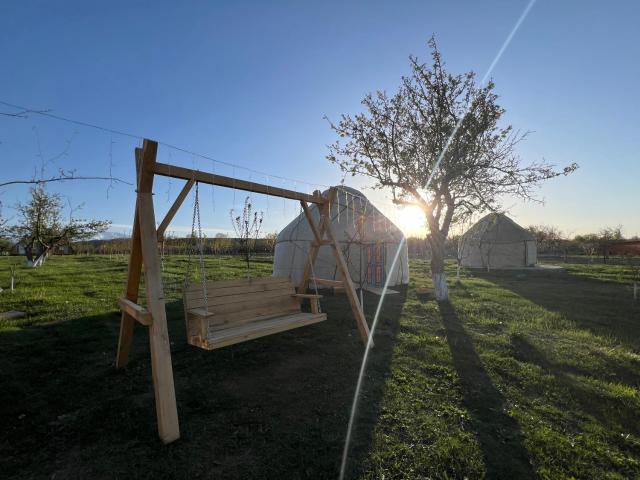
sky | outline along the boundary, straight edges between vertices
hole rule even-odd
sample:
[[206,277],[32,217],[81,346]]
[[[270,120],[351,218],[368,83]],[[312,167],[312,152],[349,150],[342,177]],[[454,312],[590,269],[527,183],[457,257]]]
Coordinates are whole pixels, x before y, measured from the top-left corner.
[[[473,70],[482,78],[529,1],[501,1],[297,2],[80,2],[1,2],[0,7],[0,100],[132,134],[134,138],[29,114],[25,119],[0,115],[0,182],[34,177],[44,165],[45,176],[72,170],[78,175],[111,175],[132,183],[135,177],[133,151],[143,136],[205,155],[206,159],[161,145],[157,160],[308,192],[341,182],[342,174],[326,160],[327,146],[337,139],[325,119],[362,111],[360,101],[367,92],[397,89],[401,76],[408,73],[408,55],[428,59],[427,40],[434,34],[448,69],[455,74]],[[554,1],[537,0],[490,74],[506,113],[502,120],[531,135],[518,151],[524,162],[545,160],[561,167],[575,161],[581,166],[573,175],[548,181],[537,191],[543,205],[506,198],[503,204],[521,225],[552,224],[571,236],[622,224],[625,236],[640,235],[640,157],[638,77],[640,73],[639,2]],[[83,207],[76,216],[112,220],[112,231],[130,232],[135,196],[133,185],[94,181],[51,184],[49,190],[63,194],[66,204]],[[219,187],[201,186],[202,224],[208,234],[231,231],[230,209],[237,212],[247,194]],[[278,231],[300,211],[295,202],[252,194],[255,208],[265,213],[264,232]],[[421,225],[411,226],[391,203],[388,193],[369,190],[367,179],[347,178],[346,183],[361,189],[384,212],[411,234],[425,233]],[[158,222],[182,186],[182,181],[160,178],[154,185]],[[0,188],[4,217],[15,216],[14,204],[27,198],[28,186]],[[191,198],[168,229],[177,234],[191,231]],[[16,110],[0,105],[0,112],[10,113]]]

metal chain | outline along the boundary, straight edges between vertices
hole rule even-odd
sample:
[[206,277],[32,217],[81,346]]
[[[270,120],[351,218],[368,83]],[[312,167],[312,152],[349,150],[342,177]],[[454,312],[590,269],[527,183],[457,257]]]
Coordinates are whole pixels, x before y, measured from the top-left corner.
[[194,249],[193,244],[195,241],[195,237],[196,233],[195,229],[196,221],[196,209],[200,207],[198,207],[198,195],[197,182],[196,184],[196,192],[194,202],[191,235],[187,251],[188,256],[187,263],[187,267],[185,275],[185,289],[189,282],[190,284],[191,276],[192,257]]
[[161,243],[161,269],[164,274],[165,268],[165,243],[164,238]]
[[208,299],[206,287],[206,275],[204,261],[204,242],[201,225],[199,199],[199,183],[196,181],[195,188],[194,203],[192,221],[191,238],[191,242],[189,243],[188,254],[187,269],[185,277],[185,288],[191,282],[192,261],[192,257],[195,249],[193,245],[195,242],[197,245],[199,256],[199,266],[201,283],[205,309],[208,313]]
[[204,260],[204,239],[202,233],[199,203],[199,194],[198,183],[196,183],[194,214],[197,218],[199,253],[199,261],[202,290],[205,307],[205,310],[208,314],[208,299],[206,285],[206,276]]

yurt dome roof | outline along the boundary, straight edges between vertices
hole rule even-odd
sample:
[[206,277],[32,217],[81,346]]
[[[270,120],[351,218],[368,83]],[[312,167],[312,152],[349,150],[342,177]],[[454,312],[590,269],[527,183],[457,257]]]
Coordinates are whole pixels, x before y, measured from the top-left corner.
[[[363,193],[351,187],[341,185],[335,187],[338,191],[336,200],[331,208],[331,220],[334,227],[334,232],[339,242],[355,233],[355,224],[353,220],[354,210],[357,215],[365,214],[365,227],[361,241],[390,242],[399,243],[404,236],[400,229],[371,203]],[[297,217],[281,230],[275,242],[304,240],[313,241],[314,236],[304,214],[300,213]],[[318,206],[314,204],[308,208],[316,221],[319,217]],[[325,190],[324,195],[329,191]]]
[[463,235],[463,239],[469,243],[485,242],[489,242],[497,244],[502,244],[526,241],[535,241],[534,237],[530,232],[519,225],[504,214],[500,213],[490,213],[482,218],[476,223]]

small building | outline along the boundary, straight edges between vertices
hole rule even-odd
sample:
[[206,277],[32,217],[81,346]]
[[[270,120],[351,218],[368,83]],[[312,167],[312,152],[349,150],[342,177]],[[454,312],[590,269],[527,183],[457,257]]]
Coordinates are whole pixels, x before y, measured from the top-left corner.
[[458,257],[462,266],[472,268],[501,269],[531,267],[535,266],[537,262],[537,250],[535,237],[528,231],[503,214],[497,213],[490,213],[481,219],[462,235],[459,241],[458,252]]
[[[403,232],[374,206],[367,199],[362,193],[352,188],[339,186],[337,198],[331,208],[331,225],[349,268],[350,275],[356,287],[362,286],[363,289],[383,287],[389,276],[389,286],[403,285],[409,282],[408,251]],[[308,254],[312,244],[316,240],[304,214],[301,213],[278,234],[275,245],[273,271],[274,276],[290,277],[295,286],[298,286],[308,260]],[[317,278],[332,280],[340,280],[340,274],[329,246],[321,247],[316,261],[313,267],[313,274]],[[309,207],[315,223],[319,222],[319,212],[317,204]],[[393,269],[393,261],[398,248],[401,248],[398,260]],[[310,282],[312,289],[314,284]]]
[[26,251],[25,247],[22,242],[17,242],[12,246],[11,250],[11,254],[14,255],[25,255]]
[[640,239],[635,239],[633,240],[623,240],[613,241],[604,245],[603,248],[603,253],[605,261],[611,256],[640,256]]

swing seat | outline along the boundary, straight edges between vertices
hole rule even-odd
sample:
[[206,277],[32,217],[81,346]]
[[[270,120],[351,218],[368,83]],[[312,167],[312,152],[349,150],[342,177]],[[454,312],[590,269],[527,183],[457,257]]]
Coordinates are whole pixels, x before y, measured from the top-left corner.
[[[192,283],[186,287],[183,295],[188,343],[204,349],[211,350],[327,320],[326,314],[319,312],[319,300],[322,295],[304,294],[297,294],[289,278],[273,277],[262,278],[215,281],[206,282],[206,302],[204,297],[203,286],[198,283]],[[300,311],[303,300],[309,300],[311,307],[310,313]]]

